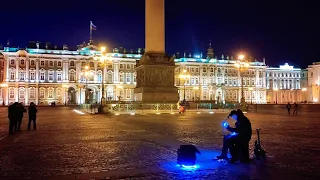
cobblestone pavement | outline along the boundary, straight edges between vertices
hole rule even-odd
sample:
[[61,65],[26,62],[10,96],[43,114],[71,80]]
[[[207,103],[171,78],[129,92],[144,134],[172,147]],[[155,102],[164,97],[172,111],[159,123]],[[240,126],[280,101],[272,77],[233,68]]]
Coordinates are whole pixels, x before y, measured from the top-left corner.
[[[319,179],[320,157],[319,127],[320,123],[315,112],[295,116],[278,113],[284,109],[277,109],[277,115],[252,113],[246,114],[252,121],[253,129],[262,128],[261,136],[263,146],[268,152],[268,160],[264,166],[252,164],[248,165],[236,164],[224,165],[210,159],[218,154],[222,144],[221,122],[227,115],[222,113],[213,114],[159,115],[137,115],[133,116],[127,115],[114,116],[96,115],[81,115],[74,112],[70,107],[40,107],[38,118],[38,131],[26,131],[27,125],[27,119],[23,119],[22,132],[11,136],[7,135],[8,131],[7,108],[0,108],[0,179],[133,179],[137,180],[144,179],[282,179]],[[202,153],[198,158],[199,169],[187,170],[176,167],[176,150],[182,143],[192,143],[199,147]],[[256,139],[255,131],[252,140]]]

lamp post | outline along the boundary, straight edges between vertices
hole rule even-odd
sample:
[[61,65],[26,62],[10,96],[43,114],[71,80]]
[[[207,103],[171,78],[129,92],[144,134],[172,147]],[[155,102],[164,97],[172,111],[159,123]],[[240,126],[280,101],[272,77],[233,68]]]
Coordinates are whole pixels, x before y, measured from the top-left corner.
[[278,88],[275,88],[273,89],[276,94],[276,105],[278,101],[277,102],[278,98]]
[[249,90],[251,93],[251,104],[253,104],[253,88],[251,87],[250,86]]
[[183,78],[184,88],[183,93],[184,91],[183,95],[184,93],[183,102],[187,101],[186,100],[185,97],[186,85],[185,87],[186,81],[189,77],[190,79],[190,75],[186,73],[188,72],[185,70],[183,70],[183,74],[182,72],[179,76],[182,80]]
[[104,68],[110,63],[112,63],[111,59],[107,58],[106,53],[105,55],[106,51],[106,47],[101,47],[101,55],[99,57],[95,56],[94,59],[94,60],[98,60],[101,64],[102,70],[101,87],[102,92],[100,105],[103,106],[104,106],[105,102],[105,97],[104,80],[104,76],[105,76],[104,72]]
[[244,83],[243,78],[243,74],[244,70],[248,68],[249,67],[249,63],[245,62],[244,59],[244,55],[239,55],[238,58],[239,59],[236,63],[235,66],[239,69],[241,78],[241,97],[240,101],[241,105],[244,105],[245,103],[244,93],[243,84],[244,84],[243,81]]
[[303,93],[304,97],[302,98],[304,98],[304,102],[307,101],[306,98],[306,94],[307,88],[302,88]]
[[[81,73],[85,78],[85,104],[86,104],[90,103],[88,101],[88,76],[92,76],[93,74],[94,73],[87,71],[89,70],[89,66],[85,66],[85,71]],[[80,96],[81,98],[81,93]]]

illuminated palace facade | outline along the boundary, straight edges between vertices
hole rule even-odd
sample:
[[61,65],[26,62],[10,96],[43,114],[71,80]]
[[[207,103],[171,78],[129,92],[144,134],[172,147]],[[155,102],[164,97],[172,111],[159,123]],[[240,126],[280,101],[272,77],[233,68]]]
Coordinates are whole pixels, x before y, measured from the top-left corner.
[[[132,53],[134,51],[124,52],[114,48],[113,53],[106,54],[109,63],[102,67],[99,62],[95,60],[94,56],[102,54],[98,48],[93,45],[79,47],[78,50],[71,51],[65,46],[59,50],[56,48],[51,48],[37,43],[34,47],[24,49],[12,48],[6,47],[0,51],[1,69],[1,76],[0,103],[6,105],[15,102],[21,102],[25,104],[32,102],[42,105],[47,105],[53,102],[60,104],[68,104],[99,103],[102,96],[102,80],[104,80],[106,99],[112,101],[134,101],[134,89],[136,85],[136,76],[135,71],[136,61],[140,59],[143,52]],[[205,58],[200,55],[187,56],[180,57],[176,56],[176,70],[175,81],[176,85],[179,89],[180,100],[185,99],[189,101],[198,100],[219,102],[217,103],[239,102],[241,97],[241,84],[243,76],[243,83],[244,97],[247,102],[260,103],[273,103],[274,99],[275,88],[279,88],[279,103],[286,101],[294,102],[300,100],[295,96],[285,95],[282,100],[282,91],[290,94],[293,90],[301,91],[301,70],[298,69],[268,68],[264,62],[252,61],[247,63],[250,65],[241,71],[236,65],[238,61],[231,57],[222,55],[220,59],[214,56],[213,50],[210,45]],[[180,79],[181,72],[189,75],[187,79]],[[286,73],[294,73],[287,76]],[[86,72],[90,72],[86,76]],[[289,81],[285,80],[286,77]]]

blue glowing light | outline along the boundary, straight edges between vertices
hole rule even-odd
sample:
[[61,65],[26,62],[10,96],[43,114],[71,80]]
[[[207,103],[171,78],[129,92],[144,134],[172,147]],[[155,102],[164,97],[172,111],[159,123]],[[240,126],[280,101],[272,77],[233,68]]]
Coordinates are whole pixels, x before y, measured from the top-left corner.
[[178,164],[175,166],[180,167],[183,169],[188,170],[192,170],[200,168],[199,167],[199,165],[180,165]]
[[224,128],[228,127],[228,123],[227,122],[224,122],[222,123],[223,127],[226,127]]
[[234,136],[238,135],[238,133],[234,132],[233,132],[229,135]]

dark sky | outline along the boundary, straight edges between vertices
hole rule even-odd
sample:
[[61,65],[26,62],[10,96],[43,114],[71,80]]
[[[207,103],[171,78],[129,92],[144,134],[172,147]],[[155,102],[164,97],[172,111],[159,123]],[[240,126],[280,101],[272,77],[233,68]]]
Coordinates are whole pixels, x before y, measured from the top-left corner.
[[[265,56],[268,65],[276,66],[287,62],[303,68],[315,61],[320,61],[318,54],[320,47],[320,12],[316,2],[303,0],[299,1],[279,0],[275,1],[267,0],[166,0],[166,51],[171,54],[178,52],[205,52],[210,39],[217,55],[234,55],[241,51],[260,60]],[[144,47],[144,0],[63,0],[13,0],[1,2],[0,14],[1,19],[0,32],[0,42],[4,45],[8,39],[14,45],[25,47],[30,40],[44,42],[48,41],[58,45],[67,44],[74,47],[78,44],[89,39],[89,21],[93,21],[97,28],[93,35],[96,42],[102,42],[113,48],[122,46],[128,49],[133,48]]]

